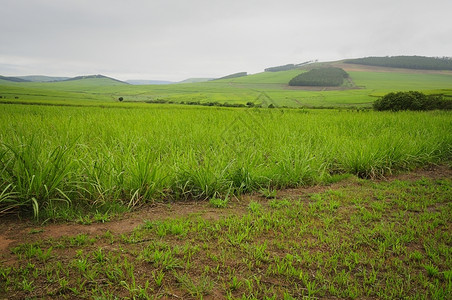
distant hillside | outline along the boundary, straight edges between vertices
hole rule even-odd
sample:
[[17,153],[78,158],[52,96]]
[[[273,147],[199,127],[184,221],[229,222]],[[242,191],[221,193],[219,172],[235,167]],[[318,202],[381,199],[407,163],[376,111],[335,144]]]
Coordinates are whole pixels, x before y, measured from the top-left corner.
[[243,77],[247,76],[248,75],[247,72],[241,72],[232,74],[216,79],[214,80],[229,79]]
[[297,68],[295,64],[286,64],[286,65],[271,67],[265,69],[264,71],[267,72],[276,72],[289,70]]
[[452,57],[441,57],[443,58],[435,57],[413,56],[394,56],[390,57],[369,57],[354,59],[348,59],[343,62],[353,64],[360,64],[365,65],[386,67],[399,68],[415,69],[428,70],[452,70]]
[[153,80],[128,80],[125,82],[134,85],[160,85],[169,84],[173,84],[174,82],[169,81]]
[[57,77],[38,75],[30,75],[28,76],[17,76],[17,78],[21,78],[22,79],[33,82],[50,82],[61,81],[66,80],[71,78],[69,77]]
[[267,72],[277,72],[291,70],[302,66],[314,62],[312,61],[309,61],[305,62],[297,64],[288,64],[280,66],[270,67],[265,69],[264,71]]
[[182,81],[176,83],[194,83],[205,82],[216,79],[214,78],[189,78]]
[[2,80],[14,82],[29,82],[31,81],[27,80],[17,77],[9,77],[1,76],[0,74],[0,80]]
[[109,77],[102,75],[90,75],[86,76],[79,76],[71,78],[62,81],[68,82],[66,81],[74,81],[88,79],[106,79],[120,83],[125,84],[129,84],[126,82],[122,81]]

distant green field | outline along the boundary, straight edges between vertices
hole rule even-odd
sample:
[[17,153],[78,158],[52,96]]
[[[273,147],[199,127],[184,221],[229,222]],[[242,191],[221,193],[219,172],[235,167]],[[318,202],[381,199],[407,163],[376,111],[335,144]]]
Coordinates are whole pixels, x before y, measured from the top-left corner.
[[196,102],[243,103],[252,102],[256,104],[293,107],[370,107],[375,98],[392,91],[418,90],[428,93],[439,93],[452,96],[452,73],[419,73],[407,71],[389,72],[349,71],[352,81],[343,87],[334,89],[328,88],[307,89],[302,87],[291,87],[287,85],[290,79],[306,70],[300,69],[277,72],[265,72],[243,77],[196,83],[161,85],[129,85],[104,78],[95,78],[72,81],[41,83],[32,82],[18,83],[0,80],[0,101],[40,102],[66,103],[76,105],[87,105],[91,102],[107,104],[117,102],[118,97],[123,97],[125,102],[141,102],[157,100],[162,100],[179,103]]
[[363,87],[367,90],[375,90],[381,92],[419,90],[438,90],[448,88],[450,93],[452,93],[452,75],[440,74],[401,73],[391,72],[349,72],[355,83],[359,87]]

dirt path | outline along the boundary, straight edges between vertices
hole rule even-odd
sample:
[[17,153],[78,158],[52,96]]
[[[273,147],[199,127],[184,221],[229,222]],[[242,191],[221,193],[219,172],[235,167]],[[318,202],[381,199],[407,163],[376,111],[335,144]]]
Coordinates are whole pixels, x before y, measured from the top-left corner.
[[[67,236],[74,236],[80,234],[87,234],[93,236],[102,234],[109,231],[115,234],[121,234],[130,232],[141,224],[146,220],[151,220],[164,219],[172,217],[181,217],[191,215],[199,215],[207,219],[214,219],[219,217],[213,208],[209,207],[207,202],[180,202],[178,203],[159,203],[146,206],[134,212],[125,213],[112,221],[104,223],[95,223],[87,225],[72,223],[47,224],[41,225],[29,220],[19,220],[10,216],[9,218],[2,220],[0,235],[0,254],[8,252],[10,248],[20,243],[37,241],[41,239],[56,238]],[[236,200],[230,208],[224,210],[225,214],[236,213],[241,210],[246,211],[245,207]]]
[[[41,225],[29,220],[21,220],[11,216],[7,218],[0,219],[0,263],[3,257],[9,253],[11,248],[25,242],[34,242],[42,239],[55,238],[66,236],[74,236],[80,234],[87,234],[93,236],[100,235],[108,231],[117,234],[129,233],[135,228],[142,224],[146,220],[153,220],[182,217],[192,215],[212,220],[217,219],[223,216],[242,214],[246,213],[248,205],[250,201],[262,201],[264,198],[258,193],[245,195],[238,199],[232,199],[229,207],[221,210],[221,214],[219,214],[217,209],[211,208],[207,201],[197,202],[159,203],[147,206],[133,212],[126,213],[114,220],[106,223],[95,223],[88,225],[83,225],[75,223],[49,224]],[[425,177],[434,179],[447,178],[452,178],[452,168],[447,166],[431,166],[408,173],[401,174],[389,177],[384,181],[399,180],[417,180]],[[358,184],[353,177],[352,178],[330,185],[317,186],[280,190],[277,195],[278,198],[301,198],[308,197],[309,194],[321,192],[330,189],[335,189]]]

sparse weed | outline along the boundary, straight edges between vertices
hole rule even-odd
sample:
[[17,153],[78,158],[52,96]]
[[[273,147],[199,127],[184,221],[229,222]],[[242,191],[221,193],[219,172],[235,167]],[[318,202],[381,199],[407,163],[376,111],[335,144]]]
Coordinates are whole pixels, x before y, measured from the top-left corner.
[[217,208],[226,208],[228,204],[228,200],[226,199],[215,198],[211,198],[209,201],[209,204],[214,207]]
[[207,276],[203,275],[196,281],[191,278],[188,274],[183,274],[173,273],[179,283],[186,289],[191,296],[201,298],[205,295],[209,294],[214,286],[214,282]]
[[190,227],[190,221],[186,220],[180,220],[166,219],[168,220],[150,222],[152,221],[146,221],[143,228],[150,229],[154,230],[159,237],[163,237],[167,235],[186,236]]
[[278,209],[290,207],[291,203],[288,199],[276,200],[278,199],[274,199],[269,202],[269,206],[272,208]]
[[411,253],[410,254],[410,258],[416,261],[420,261],[424,258],[423,257],[422,253],[416,250],[417,251],[415,251]]
[[434,265],[430,263],[428,264],[424,264],[423,266],[427,272],[427,274],[431,277],[437,277],[439,275],[439,271],[437,267]]
[[262,205],[260,203],[252,201],[252,202],[249,203],[248,208],[251,213],[255,214],[259,214],[262,210]]
[[165,273],[161,270],[156,271],[152,272],[152,276],[154,279],[155,283],[158,287],[162,286]]
[[261,195],[268,199],[272,199],[276,198],[277,194],[277,190],[275,189],[268,188],[264,188],[260,190]]
[[76,236],[69,239],[69,241],[70,245],[75,246],[80,246],[94,243],[95,239],[94,238],[90,238],[87,234],[80,234]]
[[34,257],[43,262],[47,261],[51,256],[53,247],[51,247],[46,250],[42,250],[42,248],[38,245],[40,244],[23,244],[13,249],[12,248],[12,252],[18,255],[23,255],[28,259],[34,258]]

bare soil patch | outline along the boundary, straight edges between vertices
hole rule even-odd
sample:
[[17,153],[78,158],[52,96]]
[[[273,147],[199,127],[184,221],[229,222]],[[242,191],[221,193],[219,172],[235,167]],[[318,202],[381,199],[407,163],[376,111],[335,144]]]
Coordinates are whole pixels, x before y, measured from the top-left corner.
[[26,242],[34,242],[39,240],[52,238],[54,239],[66,236],[74,236],[80,234],[87,234],[91,236],[100,235],[108,231],[114,234],[119,234],[130,233],[138,226],[143,224],[145,220],[161,220],[169,218],[175,218],[198,215],[207,220],[216,220],[222,216],[226,216],[232,214],[243,214],[246,210],[245,202],[236,198],[231,200],[231,204],[229,208],[219,210],[211,207],[207,201],[192,201],[172,203],[156,203],[145,206],[135,211],[125,213],[119,217],[109,222],[103,223],[94,223],[86,225],[75,223],[65,223],[39,224],[30,220],[20,220],[13,216],[9,216],[2,220],[2,229],[0,235],[0,256],[8,252],[10,248]]

